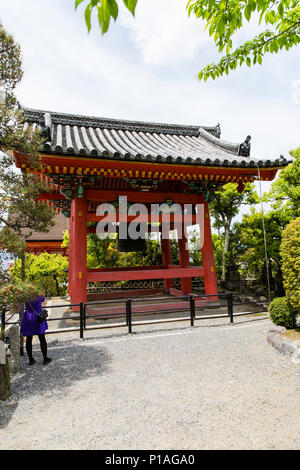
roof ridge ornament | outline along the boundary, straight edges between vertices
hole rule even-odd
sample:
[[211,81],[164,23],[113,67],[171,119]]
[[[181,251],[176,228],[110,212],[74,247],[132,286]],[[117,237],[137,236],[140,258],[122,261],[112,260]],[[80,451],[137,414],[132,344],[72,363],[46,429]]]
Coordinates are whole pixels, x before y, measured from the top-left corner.
[[53,124],[52,120],[51,115],[50,113],[46,112],[43,117],[43,119],[41,123],[40,122],[42,136],[45,137],[47,143],[48,142],[52,142],[53,138]]
[[248,135],[245,140],[240,146],[238,155],[241,156],[249,157],[250,155],[251,143],[250,145],[251,137],[252,136]]

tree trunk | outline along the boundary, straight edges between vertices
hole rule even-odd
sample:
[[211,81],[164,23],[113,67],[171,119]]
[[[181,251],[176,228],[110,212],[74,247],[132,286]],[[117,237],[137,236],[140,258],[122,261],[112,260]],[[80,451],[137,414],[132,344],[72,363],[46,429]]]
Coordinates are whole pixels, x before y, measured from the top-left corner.
[[60,295],[59,284],[56,276],[54,276],[54,278],[56,285],[57,296],[59,297]]
[[229,240],[230,230],[229,232],[230,227],[230,223],[226,223],[224,227],[224,241],[222,257],[222,280],[225,280],[226,276],[227,266],[226,267],[227,261],[227,257],[229,249]]
[[10,371],[9,366],[8,359],[6,356],[6,364],[0,365],[0,400],[5,400],[9,398],[11,389],[10,386]]
[[25,267],[26,257],[26,247],[22,252],[20,256],[21,262],[21,280],[24,281],[25,281],[26,275]]

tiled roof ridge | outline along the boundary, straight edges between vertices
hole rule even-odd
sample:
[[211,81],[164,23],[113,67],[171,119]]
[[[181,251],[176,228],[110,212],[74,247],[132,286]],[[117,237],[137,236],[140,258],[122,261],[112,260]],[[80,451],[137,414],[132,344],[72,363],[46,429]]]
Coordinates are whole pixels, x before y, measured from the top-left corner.
[[95,127],[110,129],[124,130],[142,132],[182,135],[186,135],[198,137],[201,129],[214,136],[220,139],[221,132],[219,123],[215,126],[203,126],[187,125],[173,124],[153,122],[137,121],[89,116],[74,114],[32,109],[30,108],[22,107],[27,122],[44,124],[45,115],[50,115],[53,124],[58,124],[74,126]]
[[242,143],[231,143],[220,138],[220,125],[213,127],[170,124],[102,118],[47,111],[21,107],[24,114],[25,126],[31,125],[40,127],[45,140],[42,151],[52,154],[57,154],[98,157],[110,159],[138,161],[175,163],[188,165],[236,167],[284,167],[291,161],[282,156],[275,159],[259,159],[250,157],[251,139],[249,134]]

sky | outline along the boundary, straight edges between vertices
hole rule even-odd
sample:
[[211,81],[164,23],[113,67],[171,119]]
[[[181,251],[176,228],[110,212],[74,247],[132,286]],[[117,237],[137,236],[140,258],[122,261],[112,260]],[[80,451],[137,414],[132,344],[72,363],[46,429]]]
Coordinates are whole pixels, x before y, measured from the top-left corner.
[[[268,56],[263,60],[263,65],[250,68],[244,67],[221,79],[201,82],[197,79],[197,73],[206,65],[218,59],[217,49],[199,19],[187,17],[186,6],[187,0],[139,0],[135,18],[124,8],[120,8],[118,22],[112,23],[108,33],[102,38],[94,16],[92,31],[88,34],[83,15],[84,3],[75,11],[75,0],[0,0],[0,19],[4,26],[21,46],[24,72],[24,77],[16,92],[19,102],[26,107],[61,112],[110,118],[212,126],[220,122],[223,140],[242,143],[248,134],[252,136],[251,157],[277,159],[280,155],[289,156],[289,151],[300,146],[300,47]],[[244,30],[238,33],[235,39],[237,45],[257,32],[257,25],[249,23]],[[270,187],[265,183],[264,190]]]

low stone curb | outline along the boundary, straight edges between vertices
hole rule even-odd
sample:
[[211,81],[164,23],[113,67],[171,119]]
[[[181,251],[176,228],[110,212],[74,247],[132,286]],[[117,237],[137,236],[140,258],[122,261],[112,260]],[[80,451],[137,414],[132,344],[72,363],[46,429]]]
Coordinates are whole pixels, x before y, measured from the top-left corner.
[[270,344],[282,354],[290,357],[294,363],[300,364],[300,349],[296,343],[292,341],[288,341],[281,336],[286,332],[286,327],[277,326],[273,326],[269,331],[267,336],[267,340],[269,344]]

